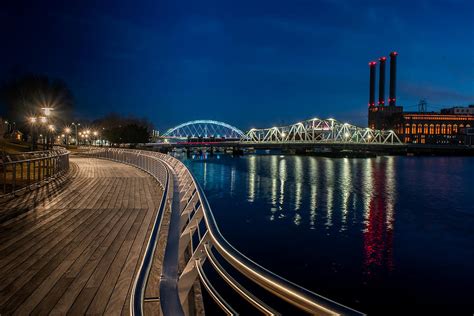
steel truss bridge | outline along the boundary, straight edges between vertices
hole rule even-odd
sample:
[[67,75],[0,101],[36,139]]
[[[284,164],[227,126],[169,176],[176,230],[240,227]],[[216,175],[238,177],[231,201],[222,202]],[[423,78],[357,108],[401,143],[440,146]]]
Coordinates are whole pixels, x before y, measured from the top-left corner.
[[250,144],[346,144],[377,145],[401,145],[402,143],[394,131],[385,131],[359,127],[346,123],[342,123],[334,119],[321,119],[315,118],[291,125],[280,127],[276,127],[260,129],[251,129],[239,140],[243,143]]
[[162,136],[162,137],[170,139],[204,138],[232,139],[235,140],[241,139],[245,134],[239,129],[233,126],[223,122],[210,120],[194,120],[196,121],[191,121],[181,124],[166,131]]
[[[322,119],[314,118],[286,126],[258,129],[254,128],[245,133],[233,126],[223,122],[208,120],[199,120],[186,122],[168,130],[162,137],[166,142],[171,141],[176,147],[193,145],[194,143],[185,143],[179,141],[193,139],[200,139],[199,145],[205,146],[238,147],[272,147],[302,147],[321,146],[332,147],[336,146],[369,148],[376,147],[399,147],[403,144],[394,131],[376,130],[360,127],[332,119]],[[210,143],[205,142],[211,139]]]

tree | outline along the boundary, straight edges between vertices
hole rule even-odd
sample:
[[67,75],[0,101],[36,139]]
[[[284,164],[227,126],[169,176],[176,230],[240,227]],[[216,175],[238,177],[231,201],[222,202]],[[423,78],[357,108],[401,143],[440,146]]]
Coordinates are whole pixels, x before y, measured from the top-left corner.
[[51,117],[53,124],[61,124],[69,121],[72,115],[74,100],[73,95],[71,91],[63,80],[55,78],[51,78],[45,75],[27,74],[4,81],[0,87],[0,102],[2,103],[6,113],[6,117],[11,121],[15,122],[17,127],[22,128],[26,127],[28,117],[44,115],[44,108],[52,108]]
[[149,141],[152,129],[152,125],[147,119],[138,119],[131,116],[127,117],[120,116],[119,114],[111,113],[102,118],[94,121],[93,125],[100,130],[102,130],[102,137],[112,144],[130,144],[135,145],[141,143],[145,143]]

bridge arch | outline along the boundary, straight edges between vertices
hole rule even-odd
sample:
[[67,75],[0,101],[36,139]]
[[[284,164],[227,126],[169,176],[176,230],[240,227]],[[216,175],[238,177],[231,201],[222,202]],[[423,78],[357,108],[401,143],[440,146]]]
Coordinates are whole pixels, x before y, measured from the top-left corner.
[[211,120],[195,120],[193,121],[189,121],[176,126],[166,131],[162,136],[164,137],[177,138],[200,137],[208,138],[212,137],[230,139],[239,139],[243,137],[244,133],[239,129],[229,124],[223,122]]

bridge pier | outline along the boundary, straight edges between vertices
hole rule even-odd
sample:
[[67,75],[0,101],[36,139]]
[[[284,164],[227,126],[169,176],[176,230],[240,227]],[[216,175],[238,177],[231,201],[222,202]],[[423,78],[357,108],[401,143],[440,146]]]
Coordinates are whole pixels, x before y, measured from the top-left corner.
[[244,154],[243,149],[239,147],[234,146],[233,148],[232,146],[232,155],[235,156],[240,156]]

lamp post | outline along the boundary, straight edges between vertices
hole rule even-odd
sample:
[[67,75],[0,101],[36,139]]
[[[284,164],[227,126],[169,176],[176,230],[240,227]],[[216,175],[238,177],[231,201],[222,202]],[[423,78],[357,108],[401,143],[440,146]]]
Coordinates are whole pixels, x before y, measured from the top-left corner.
[[[46,121],[52,122],[51,118],[53,109],[55,108],[49,106],[45,106],[40,109],[43,111],[44,117],[44,122],[42,123],[46,123]],[[54,139],[53,138],[52,133],[54,130],[54,125],[52,131],[51,128],[52,125],[49,126],[46,134],[50,136],[48,137],[47,135],[47,148],[52,148],[53,146]]]
[[71,129],[68,127],[65,128],[66,142],[66,148],[70,147],[69,146],[69,134],[71,133]]
[[75,145],[77,146],[79,145],[78,130],[78,126],[82,125],[79,123],[74,123],[74,122],[70,125],[73,125],[75,129]]
[[35,151],[37,148],[36,143],[36,139],[35,130],[37,119],[36,117],[31,117],[29,118],[30,128],[31,135],[32,147],[32,151]]
[[[37,119],[39,119],[39,123],[43,125],[46,125],[47,121],[47,117],[43,116],[41,116]],[[46,145],[47,145],[45,136],[42,136],[43,150],[44,150]],[[48,133],[46,129],[46,134]]]
[[53,125],[49,125],[48,128],[49,137],[48,138],[48,149],[52,149],[53,148],[54,138],[53,132],[55,131],[55,127]]
[[93,132],[94,138],[94,145],[97,145],[97,140],[98,132],[96,131]]

